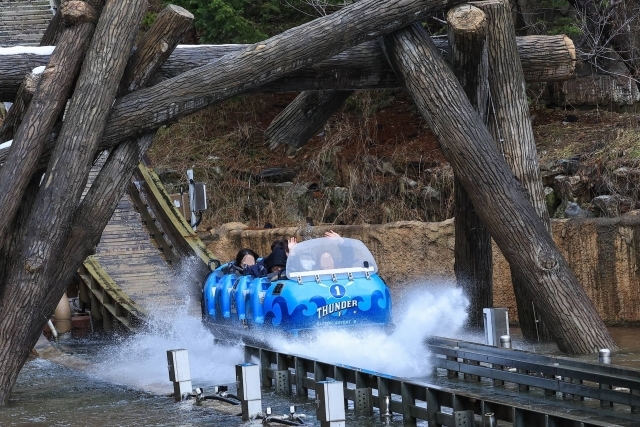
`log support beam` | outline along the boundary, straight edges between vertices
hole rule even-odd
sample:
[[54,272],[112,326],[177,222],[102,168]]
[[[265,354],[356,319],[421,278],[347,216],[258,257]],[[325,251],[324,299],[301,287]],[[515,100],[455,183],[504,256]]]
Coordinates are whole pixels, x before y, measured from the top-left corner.
[[[491,236],[480,220],[466,191],[456,176],[454,180],[454,195],[455,259],[454,268],[457,284],[463,291],[469,300],[467,326],[472,329],[483,329],[483,308],[493,307],[492,282],[492,253]],[[447,14],[449,44],[450,48],[449,61],[456,76],[473,107],[486,125],[489,117],[489,99],[488,62],[486,36],[487,21],[486,16],[480,9],[467,4],[453,7]]]
[[341,108],[353,91],[340,91],[330,90],[328,91],[305,91],[298,95],[271,123],[265,131],[265,141],[270,148],[274,149],[283,144],[295,149],[302,147],[324,126],[326,122],[335,112]]
[[3,244],[9,228],[21,203],[21,197],[37,168],[45,147],[45,143],[53,128],[56,120],[62,112],[69,95],[95,28],[96,11],[91,6],[81,1],[72,0],[64,3],[60,9],[62,16],[85,14],[85,19],[77,20],[77,25],[66,27],[62,34],[61,39],[42,75],[38,89],[25,113],[22,124],[15,133],[6,162],[0,170],[0,246]]
[[[6,403],[15,380],[48,317],[56,306],[68,283],[57,282],[50,286],[45,286],[64,257],[63,251],[74,211],[72,207],[77,206],[109,111],[112,105],[143,15],[147,9],[147,0],[126,2],[109,1],[104,8],[83,64],[65,120],[44,181],[41,185],[28,220],[18,262],[13,265],[5,278],[5,287],[0,307],[0,339],[3,343],[0,354],[0,404]],[[24,193],[24,189],[17,194],[18,206]],[[57,101],[66,100],[65,94],[57,94]],[[25,118],[18,131],[30,124]],[[63,68],[55,71],[61,73],[71,71]],[[67,56],[75,56],[76,52],[67,52]],[[36,96],[43,91],[42,82]],[[4,176],[0,181],[3,186],[6,182]],[[69,29],[86,25],[82,23]],[[29,108],[37,105],[34,100]],[[2,168],[3,173],[10,168]]]
[[0,127],[0,143],[7,141],[12,140],[16,131],[19,127],[23,119],[30,104],[37,87],[40,81],[41,73],[31,72],[25,76],[25,78],[19,89],[15,99],[5,119]]
[[[401,83],[387,62],[376,42],[365,42],[329,58],[248,91],[252,93],[261,92],[275,93],[286,92],[299,92],[307,90],[362,90],[400,87]],[[543,81],[563,81],[572,77],[575,67],[576,58],[574,44],[567,36],[526,36],[517,38],[518,49],[526,80],[530,82]],[[184,45],[178,47],[157,74],[154,83],[160,82],[219,59],[225,55],[246,49],[249,45],[207,45],[192,46]],[[0,64],[0,101],[10,101],[14,96],[25,74],[35,67],[47,64],[50,54],[23,53],[3,55]],[[448,57],[450,49],[446,38],[434,37],[434,42],[443,54]]]
[[402,78],[419,111],[440,142],[443,153],[456,171],[458,179],[465,188],[478,214],[507,260],[520,277],[524,277],[526,289],[545,318],[553,325],[553,336],[561,351],[572,353],[592,353],[601,348],[618,348],[585,292],[555,245],[547,229],[531,204],[524,190],[495,146],[493,138],[472,106],[450,68],[444,61],[433,43],[418,23],[383,38],[384,46],[391,64]]
[[[499,142],[499,148],[517,180],[521,183],[537,213],[548,232],[551,233],[549,214],[545,202],[539,168],[537,151],[532,127],[524,77],[519,59],[514,27],[509,3],[505,0],[489,0],[472,3],[487,15],[488,29],[487,33],[489,70],[489,84],[495,117],[491,122],[494,139]],[[551,339],[540,319],[536,319],[531,297],[524,283],[525,279],[511,265],[511,272],[520,323],[524,338],[531,341]]]
[[[102,232],[110,219],[119,201],[125,193],[134,171],[154,139],[155,132],[149,132],[143,136],[120,144],[110,154],[105,164],[75,213],[65,251],[65,260],[60,264],[60,268],[51,279],[53,283],[60,281],[64,283],[70,282],[73,276],[85,258],[92,254],[100,239]],[[136,52],[129,61],[120,85],[121,94],[125,94],[148,85],[152,80],[156,70],[164,63],[191,25],[194,18],[191,13],[179,6],[169,5],[158,14],[155,22],[137,46]]]

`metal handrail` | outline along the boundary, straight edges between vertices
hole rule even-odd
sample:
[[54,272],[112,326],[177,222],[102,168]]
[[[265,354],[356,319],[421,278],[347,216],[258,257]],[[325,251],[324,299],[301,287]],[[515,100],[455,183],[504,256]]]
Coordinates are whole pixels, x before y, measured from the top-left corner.
[[345,365],[326,363],[304,356],[283,353],[255,346],[248,345],[244,347],[246,361],[259,359],[262,367],[263,387],[269,387],[274,383],[277,391],[283,392],[282,381],[290,381],[289,394],[295,385],[295,395],[307,396],[308,390],[315,390],[316,382],[331,379],[344,382],[344,398],[353,401],[356,409],[363,396],[369,396],[371,408],[377,408],[389,398],[389,411],[402,414],[404,425],[415,426],[418,420],[426,420],[431,425],[456,426],[453,412],[470,410],[484,418],[488,414],[493,414],[490,419],[512,423],[513,427],[572,425],[588,427],[595,426],[639,426],[634,417],[609,410],[596,410],[581,406],[579,412],[573,402],[556,402],[551,404],[548,400],[527,394],[514,393],[504,389],[494,389],[490,394],[481,389],[476,393],[467,388],[463,391],[450,387],[432,384],[428,381],[406,379]]
[[[517,351],[474,343],[437,338],[428,341],[428,347],[433,356],[433,363],[435,367],[474,376],[518,384],[523,386],[538,387],[548,391],[565,393],[584,398],[598,399],[603,402],[616,403],[629,406],[634,410],[640,407],[640,370],[589,362],[568,358],[539,355],[522,351]],[[508,368],[515,368],[515,372],[509,371]]]

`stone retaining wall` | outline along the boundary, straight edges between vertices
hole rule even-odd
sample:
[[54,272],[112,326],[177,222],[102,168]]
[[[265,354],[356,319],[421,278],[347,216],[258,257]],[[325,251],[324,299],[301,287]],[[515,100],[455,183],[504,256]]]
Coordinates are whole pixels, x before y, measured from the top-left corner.
[[[454,260],[454,232],[453,219],[438,223],[410,222],[400,222],[378,225],[328,226],[251,230],[239,223],[231,223],[212,231],[210,236],[204,236],[210,250],[223,260],[231,260],[240,247],[249,247],[266,256],[270,251],[270,243],[277,238],[295,236],[300,239],[321,237],[326,230],[332,229],[344,236],[360,239],[367,245],[375,257],[382,277],[387,281],[395,298],[400,296],[405,288],[416,286],[433,286],[444,283],[455,287],[453,268]],[[552,222],[555,241],[605,321],[609,325],[640,324],[640,216],[627,215],[621,218],[556,220]],[[517,322],[517,314],[508,265],[494,244],[494,305],[509,307],[511,320]]]

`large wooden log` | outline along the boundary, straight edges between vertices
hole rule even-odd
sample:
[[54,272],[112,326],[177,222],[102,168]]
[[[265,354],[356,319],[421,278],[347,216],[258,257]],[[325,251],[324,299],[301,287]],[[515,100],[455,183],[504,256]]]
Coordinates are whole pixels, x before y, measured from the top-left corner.
[[[376,42],[368,42],[345,51],[333,57],[263,87],[267,92],[312,90],[307,86],[316,81],[326,81],[328,86],[321,86],[317,83],[315,89],[370,89],[390,87],[397,87],[401,84],[397,79],[389,80],[394,74]],[[569,79],[575,71],[576,53],[572,40],[564,35],[549,36],[548,35],[517,37],[518,50],[526,78],[528,82],[547,81],[563,81]],[[163,79],[170,78],[194,68],[204,65],[227,54],[246,48],[248,45],[213,45],[191,46],[179,46],[159,72],[157,77]],[[436,36],[432,38],[437,47],[448,59],[450,48],[447,38]],[[331,72],[338,74],[331,80]],[[379,86],[374,85],[376,80],[380,81]],[[338,86],[342,81],[344,86]]]
[[[66,28],[62,35],[61,42],[53,53],[41,77],[39,87],[24,116],[22,124],[15,133],[6,161],[0,171],[0,246],[4,242],[9,226],[12,222],[21,202],[21,197],[37,167],[45,147],[46,138],[50,135],[56,120],[62,111],[69,95],[95,27],[91,19],[96,19],[96,11],[86,3],[79,1],[68,1],[61,8],[62,16],[75,16],[78,24]],[[83,15],[83,19],[76,18]]]
[[[536,145],[530,118],[530,113],[522,67],[518,57],[514,27],[509,3],[505,0],[489,0],[473,4],[484,11],[488,18],[488,29],[487,33],[489,66],[490,71],[489,82],[495,120],[491,121],[495,140],[499,141],[500,149],[515,176],[527,191],[530,200],[548,231],[551,232],[549,215],[544,196],[538,161]],[[512,277],[518,310],[518,316],[523,335],[527,340],[549,339],[550,337],[534,314],[534,306],[521,277],[512,270]]]
[[[454,253],[455,257],[454,270],[458,287],[462,288],[469,301],[467,325],[473,329],[482,329],[484,323],[483,308],[493,307],[492,280],[492,247],[490,234],[480,220],[468,195],[458,178],[454,175],[454,214],[455,242]],[[453,70],[471,104],[478,113],[482,121],[487,124],[489,116],[489,99],[488,62],[486,36],[487,16],[479,9],[469,4],[456,6],[448,11],[447,15],[449,44],[451,48],[449,58]]]
[[474,109],[451,71],[420,24],[415,24],[384,38],[384,44],[390,61],[404,81],[408,90],[421,114],[440,142],[442,150],[468,193],[478,214],[507,260],[524,280],[535,304],[554,327],[552,332],[561,351],[572,353],[590,353],[602,348],[618,348],[588,297],[555,245],[549,233],[529,201],[524,190],[495,146],[493,138]]
[[40,42],[40,46],[55,46],[61,36],[64,29],[64,25],[61,10],[57,10],[54,16],[50,21]]
[[7,236],[7,240],[0,250],[0,299],[4,293],[6,282],[6,278],[10,270],[15,264],[19,258],[22,245],[22,239],[26,230],[27,221],[37,195],[40,183],[42,177],[42,173],[35,173],[23,195],[21,205],[11,226],[11,233]]
[[210,64],[189,71],[151,87],[137,91],[116,101],[110,116],[102,144],[112,144],[120,142],[170,123],[209,106],[331,57],[351,47],[373,39],[420,19],[433,11],[460,2],[456,0],[416,0],[409,2],[405,0],[360,0],[330,15],[321,17],[251,46],[237,53],[231,53]]
[[[26,75],[18,90],[10,112],[0,129],[0,142],[11,140],[15,132],[22,121],[41,77],[41,73],[32,71]],[[63,19],[63,14],[64,8],[57,10],[56,13],[49,23],[39,45],[40,47],[47,46],[54,46],[58,41],[61,36],[65,26]]]
[[[374,42],[368,42],[345,51],[333,57],[254,89],[249,92],[298,92],[306,90],[360,90],[399,87],[400,83],[384,58],[378,45]],[[529,36],[517,38],[520,56],[527,81],[565,81],[573,75],[576,58],[573,43],[567,36]],[[246,49],[249,45],[182,45],[177,48],[158,73],[156,83],[209,63],[225,55]],[[0,61],[0,100],[12,100],[25,73],[37,66],[46,64],[47,56],[25,53],[3,55],[3,61]],[[450,50],[446,38],[434,37],[434,41],[446,56]]]
[[0,404],[6,403],[17,375],[39,335],[48,315],[53,311],[67,283],[59,282],[47,287],[48,280],[64,258],[63,250],[75,208],[80,199],[108,113],[115,99],[119,83],[130,55],[140,22],[147,8],[147,1],[107,1],[82,67],[54,152],[28,221],[19,262],[12,267],[6,279],[6,288],[0,304],[0,339],[3,344],[0,348]]
[[179,6],[173,5],[168,5],[158,15],[151,29],[146,33],[129,61],[120,86],[119,97],[151,84],[152,78],[170,56],[190,26],[194,18],[192,13]]
[[272,150],[284,143],[293,148],[299,148],[308,142],[324,125],[334,112],[339,109],[353,92],[349,91],[305,91],[298,95],[270,124],[265,132],[265,141]]

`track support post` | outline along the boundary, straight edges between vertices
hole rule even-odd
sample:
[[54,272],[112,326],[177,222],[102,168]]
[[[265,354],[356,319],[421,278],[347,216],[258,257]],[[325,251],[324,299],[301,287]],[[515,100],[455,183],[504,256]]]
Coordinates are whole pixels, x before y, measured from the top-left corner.
[[254,418],[258,415],[262,413],[260,379],[260,366],[250,363],[236,365],[236,378],[238,390],[237,393],[238,397],[241,402],[242,412],[242,418],[244,422]]
[[317,417],[320,422],[321,427],[345,427],[346,419],[344,403],[344,390],[342,381],[317,381],[315,390],[316,394],[316,402],[317,408],[316,413]]
[[169,379],[173,382],[174,390],[174,398],[177,403],[185,399],[192,391],[192,384],[190,374],[190,370],[187,350],[183,349],[167,350],[167,358],[169,375]]

